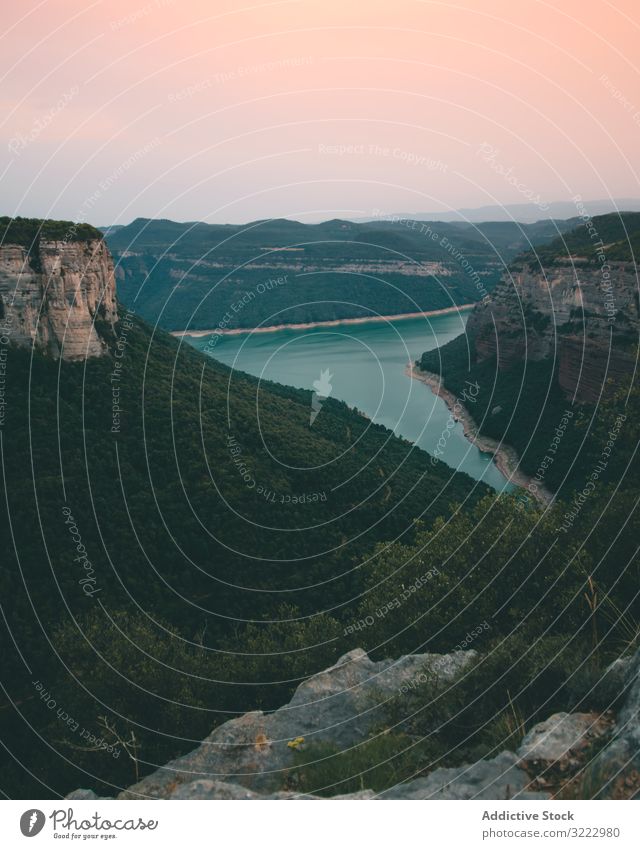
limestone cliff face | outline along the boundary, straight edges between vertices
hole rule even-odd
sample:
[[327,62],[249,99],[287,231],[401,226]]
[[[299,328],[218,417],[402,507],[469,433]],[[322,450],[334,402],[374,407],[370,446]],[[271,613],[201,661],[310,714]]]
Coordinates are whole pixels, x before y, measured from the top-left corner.
[[107,346],[96,329],[96,321],[103,322],[104,326],[113,325],[117,318],[114,270],[110,254],[103,240],[97,238],[83,241],[40,241],[29,249],[22,245],[6,243],[0,246],[0,320],[9,339],[17,345],[33,346],[54,357],[72,361],[106,354]]
[[581,402],[593,403],[611,394],[634,369],[639,329],[638,289],[637,272],[631,263],[612,263],[605,268],[584,263],[557,265],[537,271],[525,266],[506,276],[491,295],[475,307],[467,326],[478,362],[495,358],[500,369],[508,369],[521,360],[535,361],[550,358],[558,362],[558,381],[567,396]]

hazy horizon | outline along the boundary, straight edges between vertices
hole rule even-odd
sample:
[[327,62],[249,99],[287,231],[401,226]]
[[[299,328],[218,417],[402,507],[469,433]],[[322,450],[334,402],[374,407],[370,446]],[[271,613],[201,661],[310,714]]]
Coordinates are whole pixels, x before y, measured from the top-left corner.
[[[320,224],[335,220],[342,220],[353,223],[366,223],[376,221],[400,220],[439,221],[445,223],[457,222],[475,224],[479,223],[510,222],[522,224],[545,220],[552,216],[541,212],[538,217],[526,216],[517,217],[514,208],[521,205],[506,205],[501,207],[497,206],[489,208],[496,211],[496,217],[481,217],[487,207],[454,210],[450,213],[442,213],[442,218],[437,218],[438,213],[432,213],[419,211],[407,212],[393,212],[386,215],[358,218],[345,216],[341,217],[302,220],[291,217],[273,216],[258,219],[213,221],[189,218],[155,218],[143,215],[139,215],[129,220],[115,224],[92,221],[86,222],[101,229],[112,227],[126,227],[138,220],[168,220],[180,224],[208,224],[224,226],[242,226],[264,221],[284,220],[306,224]],[[605,202],[600,199],[580,200],[581,205],[589,210],[589,215],[600,215],[609,212],[623,212],[640,211],[640,198],[614,199],[608,203],[609,208],[600,211],[598,207]],[[580,213],[571,202],[552,201],[549,205],[552,210],[554,206],[566,206],[572,213],[565,215],[553,214],[557,220],[578,217]]]

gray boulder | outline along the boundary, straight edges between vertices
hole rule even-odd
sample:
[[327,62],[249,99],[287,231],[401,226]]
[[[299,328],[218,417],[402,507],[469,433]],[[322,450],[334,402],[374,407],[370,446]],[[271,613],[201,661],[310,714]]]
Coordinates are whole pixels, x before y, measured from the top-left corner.
[[272,713],[252,712],[222,724],[194,751],[167,764],[122,793],[119,798],[172,798],[180,785],[201,781],[240,785],[257,793],[273,793],[281,790],[288,771],[294,764],[294,747],[313,742],[329,742],[339,748],[345,748],[366,740],[374,726],[383,721],[386,704],[396,696],[423,681],[433,678],[441,682],[452,680],[476,654],[472,651],[458,651],[447,655],[427,654],[406,656],[394,661],[373,662],[361,648],[342,656],[335,665],[303,682],[297,689],[290,703]]
[[[208,799],[265,800],[321,799],[283,789],[290,768],[295,764],[294,748],[323,740],[342,750],[367,740],[375,726],[382,723],[390,700],[432,680],[435,687],[454,679],[476,657],[473,651],[405,656],[396,661],[373,662],[360,648],[346,654],[333,666],[300,684],[289,704],[272,713],[252,712],[220,725],[196,750],[167,764],[122,793],[118,798]],[[515,753],[505,751],[494,758],[454,768],[441,768],[378,794],[365,790],[333,799],[549,799],[549,794],[536,788],[549,788],[556,773],[563,785],[579,770],[594,769],[596,794],[626,798],[640,794],[640,650],[635,656],[615,662],[606,673],[607,680],[627,689],[612,733],[612,715],[558,713],[531,729]],[[612,742],[589,764],[590,743],[609,734]],[[99,799],[92,790],[80,789],[69,795],[67,799]]]
[[519,759],[514,753],[505,751],[494,758],[455,768],[440,768],[426,776],[397,786],[380,794],[381,799],[420,800],[432,799],[449,800],[458,800],[481,799],[486,800],[519,799],[548,799],[548,794],[526,790],[531,780],[529,775],[519,767]]
[[640,796],[640,650],[631,658],[626,658],[610,667],[618,674],[625,689],[622,706],[618,713],[610,744],[606,747],[593,764],[593,771],[595,778],[601,785],[601,796]]
[[108,799],[113,797],[101,797],[96,794],[93,790],[80,788],[74,791],[67,795],[65,798],[69,800],[91,800]]
[[[452,769],[441,768],[428,775],[397,786],[377,795],[370,790],[332,797],[332,800],[370,800],[374,799],[391,800],[415,800],[438,799],[450,800],[473,799],[495,800],[504,799],[542,799],[549,798],[547,793],[532,792],[527,789],[530,779],[529,775],[519,767],[517,756],[510,752],[503,752],[492,760],[482,761]],[[251,790],[238,784],[206,779],[179,784],[170,789],[166,798],[185,800],[321,800],[318,796],[282,791],[265,794]]]
[[526,764],[545,766],[562,763],[569,760],[587,747],[591,742],[603,732],[603,723],[600,715],[591,713],[557,713],[537,725],[526,735],[517,751],[517,755]]
[[[239,785],[220,781],[198,780],[184,784],[178,785],[168,798],[184,800],[298,800],[302,799],[311,800],[321,800],[319,796],[280,791],[266,795],[255,792]],[[366,800],[375,798],[375,794],[370,789],[356,793],[333,797],[333,800],[355,799]]]
[[237,784],[201,779],[191,782],[178,785],[167,798],[183,800],[259,800],[265,797]]

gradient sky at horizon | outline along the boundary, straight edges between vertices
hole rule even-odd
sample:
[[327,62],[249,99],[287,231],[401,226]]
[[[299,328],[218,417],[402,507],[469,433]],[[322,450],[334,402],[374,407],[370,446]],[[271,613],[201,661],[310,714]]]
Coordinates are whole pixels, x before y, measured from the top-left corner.
[[27,0],[2,10],[2,130],[0,164],[3,195],[2,214],[64,218],[100,224],[126,223],[138,216],[233,223],[278,216],[317,220],[340,216],[367,217],[375,213],[449,211],[457,208],[533,201],[541,207],[554,200],[640,196],[635,158],[640,138],[640,81],[636,46],[640,39],[640,14],[635,0],[461,0],[457,3],[416,0],[284,0],[250,3],[227,0],[88,0]]

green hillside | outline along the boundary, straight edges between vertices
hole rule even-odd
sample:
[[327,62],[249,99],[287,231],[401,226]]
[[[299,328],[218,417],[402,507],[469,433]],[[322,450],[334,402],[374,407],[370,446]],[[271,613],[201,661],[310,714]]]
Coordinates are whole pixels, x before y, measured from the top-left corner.
[[105,235],[116,260],[119,298],[144,318],[169,330],[229,328],[350,318],[378,314],[398,314],[441,309],[478,300],[497,283],[509,260],[535,243],[544,243],[567,228],[568,222],[545,221],[530,225],[505,222],[478,224],[381,220],[358,224],[337,219],[312,226],[284,219],[264,220],[241,226],[140,219]]
[[[190,747],[175,730],[184,727],[187,739],[204,736],[226,711],[249,710],[267,699],[276,706],[296,680],[335,659],[343,633],[338,620],[351,617],[364,583],[361,564],[378,540],[413,540],[416,519],[450,514],[450,503],[474,502],[489,490],[467,477],[430,464],[428,455],[336,401],[327,400],[311,428],[311,393],[263,383],[223,366],[123,315],[112,356],[76,364],[55,361],[22,349],[10,349],[7,366],[7,412],[1,443],[7,500],[2,509],[0,572],[8,633],[3,633],[3,679],[36,732],[29,731],[4,697],[0,712],[18,753],[33,765],[40,744],[34,734],[48,726],[53,737],[68,739],[62,751],[76,761],[82,742],[61,725],[34,691],[36,679],[77,722],[96,725],[102,712],[95,696],[87,698],[64,670],[67,665],[110,705],[113,698],[130,719],[154,729],[149,756],[161,758]],[[249,656],[240,667],[220,651],[233,651],[258,639],[263,652],[290,644],[294,654],[278,661],[271,673]],[[95,657],[83,667],[83,640],[74,619],[110,653],[125,678],[95,668]],[[43,781],[70,788],[84,779],[60,758],[46,757],[36,772]],[[168,670],[163,674],[129,643],[121,646],[114,619],[136,643],[171,666],[190,669],[198,678]],[[129,776],[128,765],[82,754],[107,776]],[[23,793],[48,794],[13,764],[12,781]],[[138,690],[128,679],[198,707],[177,708]],[[248,624],[283,618],[280,627]],[[208,678],[248,684],[203,683]]]
[[547,245],[536,246],[535,252],[527,252],[516,260],[515,265],[520,265],[524,262],[534,265],[551,265],[570,262],[572,258],[585,258],[592,263],[601,262],[598,256],[611,260],[628,262],[637,261],[640,251],[640,212],[623,212],[597,216],[552,241]]
[[31,247],[37,240],[62,241],[86,241],[102,238],[102,234],[97,228],[85,223],[76,223],[69,221],[62,221],[47,219],[38,219],[17,217],[13,218],[0,216],[0,244],[17,244],[26,247]]

